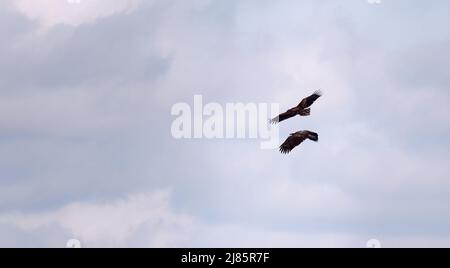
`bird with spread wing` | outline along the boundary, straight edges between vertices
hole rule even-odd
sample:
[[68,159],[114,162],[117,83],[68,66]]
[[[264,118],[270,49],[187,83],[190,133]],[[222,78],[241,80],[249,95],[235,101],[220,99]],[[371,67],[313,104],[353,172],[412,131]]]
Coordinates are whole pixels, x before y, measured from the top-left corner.
[[[316,100],[322,96],[322,91],[318,90],[311,95],[303,99],[296,107],[292,108],[269,121],[275,124],[295,116],[297,115],[304,116],[310,116],[310,107]],[[303,142],[308,139],[318,143],[318,134],[314,132],[308,130],[298,131],[299,132],[291,133],[290,135],[279,148],[280,152],[284,154],[289,154],[292,150]]]
[[281,153],[286,154],[290,153],[293,149],[299,145],[304,141],[307,139],[311,140],[315,142],[318,142],[318,134],[314,132],[306,130],[302,130],[304,131],[300,131],[293,133],[291,133],[289,137],[286,140],[280,147],[280,149],[279,149]]
[[311,111],[310,107],[318,98],[322,96],[322,91],[318,90],[311,95],[303,99],[297,106],[292,108],[281,114],[269,121],[273,124],[275,124],[295,116],[297,115],[304,116],[309,116]]

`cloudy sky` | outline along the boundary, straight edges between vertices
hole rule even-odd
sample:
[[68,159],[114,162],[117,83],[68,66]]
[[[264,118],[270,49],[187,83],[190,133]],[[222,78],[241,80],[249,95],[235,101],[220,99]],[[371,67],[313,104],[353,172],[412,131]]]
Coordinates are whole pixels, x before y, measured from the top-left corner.
[[[0,247],[65,247],[67,239],[78,238],[85,247],[364,247],[369,239],[376,238],[386,247],[450,246],[450,61],[449,0],[381,0],[379,4],[364,0],[284,0],[280,1],[258,0],[4,0],[0,7]],[[319,88],[326,94],[313,107],[313,116],[286,122],[280,129],[282,138],[294,130],[309,129],[319,132],[320,143],[306,143],[289,156],[280,155],[277,150],[261,150],[259,141],[254,139],[206,140],[173,139],[171,107],[178,102],[192,103],[194,94],[201,94],[206,102],[278,103],[283,110],[297,103],[299,99]]]

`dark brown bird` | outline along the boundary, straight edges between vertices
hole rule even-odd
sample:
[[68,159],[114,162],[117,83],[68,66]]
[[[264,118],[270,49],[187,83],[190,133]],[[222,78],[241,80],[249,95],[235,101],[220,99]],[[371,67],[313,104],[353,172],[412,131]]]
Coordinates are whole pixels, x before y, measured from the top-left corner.
[[295,133],[291,133],[289,137],[286,140],[280,147],[280,149],[279,149],[281,153],[286,154],[290,153],[293,149],[307,139],[309,139],[316,142],[318,141],[318,134],[314,132],[306,130],[302,130],[304,131],[299,131]]
[[318,90],[308,97],[304,98],[297,106],[286,111],[286,112],[279,115],[271,120],[269,121],[273,124],[275,124],[295,116],[297,115],[304,116],[309,116],[310,114],[310,108],[309,108],[318,98],[322,96],[322,91]]

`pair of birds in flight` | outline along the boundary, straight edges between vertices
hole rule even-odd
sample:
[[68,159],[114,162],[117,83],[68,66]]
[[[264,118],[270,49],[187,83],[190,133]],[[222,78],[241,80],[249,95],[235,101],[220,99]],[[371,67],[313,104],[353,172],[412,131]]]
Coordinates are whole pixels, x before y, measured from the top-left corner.
[[[320,97],[322,96],[322,91],[318,90],[311,95],[303,99],[297,106],[290,109],[269,121],[273,124],[275,124],[295,116],[297,115],[302,116],[309,116],[311,112],[310,106]],[[303,130],[291,134],[286,140],[279,148],[280,152],[284,154],[288,154],[296,147],[300,144],[307,139],[317,142],[318,140],[318,134],[314,132],[307,130]]]

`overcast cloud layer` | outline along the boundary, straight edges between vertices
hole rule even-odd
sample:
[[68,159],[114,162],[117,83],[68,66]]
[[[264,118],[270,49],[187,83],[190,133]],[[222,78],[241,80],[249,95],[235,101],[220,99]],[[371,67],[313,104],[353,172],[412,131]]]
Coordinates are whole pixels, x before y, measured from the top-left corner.
[[[79,4],[60,0],[8,0],[0,2],[0,247],[64,247],[68,239],[77,238],[87,247],[243,247],[364,247],[369,239],[376,238],[386,247],[450,246],[450,57],[450,3],[445,0],[382,0],[380,4],[371,4],[365,0],[332,1],[200,0],[81,0]],[[280,155],[277,150],[261,150],[257,140],[174,140],[171,135],[171,106],[178,102],[193,103],[194,94],[202,94],[205,102],[255,102],[280,103],[281,109],[287,109],[319,87],[326,93],[314,106],[312,117],[292,120],[281,125],[282,138],[294,130],[309,129],[319,132],[319,144],[306,143],[289,156]]]

